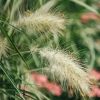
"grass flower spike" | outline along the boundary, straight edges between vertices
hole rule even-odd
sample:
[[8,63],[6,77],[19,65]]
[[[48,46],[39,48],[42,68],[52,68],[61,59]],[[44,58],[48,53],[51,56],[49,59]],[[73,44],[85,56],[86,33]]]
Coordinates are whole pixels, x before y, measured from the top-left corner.
[[74,61],[68,54],[65,54],[60,51],[54,50],[44,49],[40,51],[40,54],[41,56],[46,58],[49,62],[50,66],[46,69],[48,76],[50,76],[52,80],[53,79],[55,81],[61,82],[60,83],[65,90],[66,87],[66,90],[68,85],[68,89],[70,87],[73,91],[75,94],[77,90],[78,91],[79,91],[82,96],[84,96],[88,95],[88,94],[90,90],[90,82],[88,78],[88,75],[79,64]]
[[7,39],[5,38],[0,37],[0,60],[2,56],[6,57],[7,56],[8,44]]
[[[20,17],[18,21],[16,23],[15,21],[15,26],[18,27],[22,27],[26,29],[26,31],[30,32],[28,33],[37,32],[42,33],[49,32],[57,34],[57,33],[61,33],[65,28],[66,21],[64,17],[56,13],[52,13],[49,11],[52,6],[52,4],[53,6],[55,2],[52,0],[51,1],[43,6],[39,9],[37,10],[33,13],[32,13],[28,16],[24,16]],[[47,10],[47,6],[49,5],[50,5],[50,8],[49,6]]]
[[61,33],[62,29],[63,31],[65,27],[65,19],[64,19],[59,16],[55,14],[46,13],[46,14],[45,14],[38,13],[34,14],[29,15],[31,16],[25,17],[20,18],[16,24],[19,28],[20,27],[26,28],[26,31],[31,32],[37,32],[42,33],[43,31],[43,33],[47,32],[56,33]]

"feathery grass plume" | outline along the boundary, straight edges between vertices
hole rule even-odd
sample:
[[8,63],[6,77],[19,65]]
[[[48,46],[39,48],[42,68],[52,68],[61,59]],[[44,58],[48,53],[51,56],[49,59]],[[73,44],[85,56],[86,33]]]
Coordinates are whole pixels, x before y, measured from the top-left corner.
[[27,30],[25,31],[32,32],[37,32],[42,33],[43,31],[43,33],[47,32],[56,33],[61,33],[61,31],[65,29],[65,24],[66,22],[64,18],[63,17],[52,13],[53,14],[49,13],[42,14],[40,13],[33,13],[35,14],[31,14],[31,15],[27,17],[25,16],[24,18],[24,16],[19,19],[17,23],[16,21],[16,26],[25,28]]
[[80,93],[83,97],[87,96],[90,90],[91,84],[89,79],[88,76],[87,72],[83,70],[83,68],[72,58],[67,54],[62,52],[63,51],[58,50],[54,50],[45,48],[45,49],[40,50],[40,54],[41,56],[46,58],[49,62],[50,65],[49,66],[45,71],[47,72],[48,76],[50,76],[52,80],[53,79],[55,81],[60,82],[61,85],[63,89],[71,88],[72,89],[74,93],[79,92],[80,92]]
[[6,38],[0,37],[0,60],[2,56],[6,57],[7,55],[8,47],[8,43]]
[[[49,12],[49,10],[51,8],[51,4],[49,8],[48,6],[49,9],[45,10],[45,11],[42,10],[46,9],[48,4],[46,5],[44,5],[44,6],[37,10],[33,13],[28,16],[21,16],[18,21],[14,23],[16,27],[21,27],[27,29],[25,30],[31,33],[34,32],[44,33],[46,32],[57,33],[55,34],[60,33],[65,29],[65,27],[66,21],[64,17],[59,14]],[[54,3],[48,2],[52,4]]]

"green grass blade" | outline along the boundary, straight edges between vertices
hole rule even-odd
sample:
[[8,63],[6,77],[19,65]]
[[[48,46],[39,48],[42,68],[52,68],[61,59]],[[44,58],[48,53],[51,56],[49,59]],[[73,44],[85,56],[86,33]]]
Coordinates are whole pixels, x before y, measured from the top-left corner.
[[25,99],[21,93],[17,88],[13,81],[12,80],[3,67],[4,67],[3,63],[1,61],[0,63],[1,64],[0,68],[4,73],[11,83],[16,90],[22,98],[24,100],[25,100]]
[[90,11],[91,11],[99,15],[98,11],[97,11],[93,8],[90,6],[79,0],[70,0],[73,2],[79,5],[84,7]]

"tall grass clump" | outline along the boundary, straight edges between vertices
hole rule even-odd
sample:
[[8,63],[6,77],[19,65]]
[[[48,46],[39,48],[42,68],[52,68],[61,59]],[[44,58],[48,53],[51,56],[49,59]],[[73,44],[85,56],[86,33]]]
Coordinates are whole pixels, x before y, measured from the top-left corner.
[[[95,97],[99,97],[99,83],[98,85],[93,77],[93,79],[89,76],[91,69],[95,68],[95,72],[99,69],[100,63],[100,47],[99,49],[100,41],[100,22],[99,24],[100,18],[100,1],[98,0],[40,0],[0,0],[0,100],[68,100],[73,98],[75,100],[91,100],[90,96]],[[91,73],[97,75],[99,80],[99,73]],[[96,99],[91,98],[94,100]]]

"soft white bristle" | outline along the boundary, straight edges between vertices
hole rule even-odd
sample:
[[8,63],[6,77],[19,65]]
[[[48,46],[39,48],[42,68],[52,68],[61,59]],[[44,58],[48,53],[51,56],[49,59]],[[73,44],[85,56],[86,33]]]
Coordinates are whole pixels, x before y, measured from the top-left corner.
[[0,60],[2,56],[6,57],[7,55],[8,47],[8,43],[6,38],[4,38],[0,37]]
[[19,20],[13,23],[14,25],[15,26],[20,28],[24,28],[27,32],[27,33],[31,33],[35,32],[44,33],[48,32],[53,33],[55,34],[60,33],[65,29],[66,21],[66,20],[63,16],[56,13],[52,13],[49,11],[51,8],[56,2],[56,0],[52,0],[48,2],[39,9],[38,9],[33,13],[31,13],[27,16],[22,16],[18,19]]
[[60,83],[64,89],[67,89],[68,86],[72,88],[73,92],[79,91],[82,96],[84,96],[88,95],[88,94],[90,90],[90,83],[87,72],[85,72],[81,66],[76,62],[75,63],[74,59],[69,56],[69,55],[58,50],[52,50],[46,49],[42,49],[41,51],[40,49],[40,54],[41,56],[46,58],[49,62],[49,64],[50,64],[48,68],[46,68],[46,71],[48,75],[49,76],[55,81],[61,82]]

